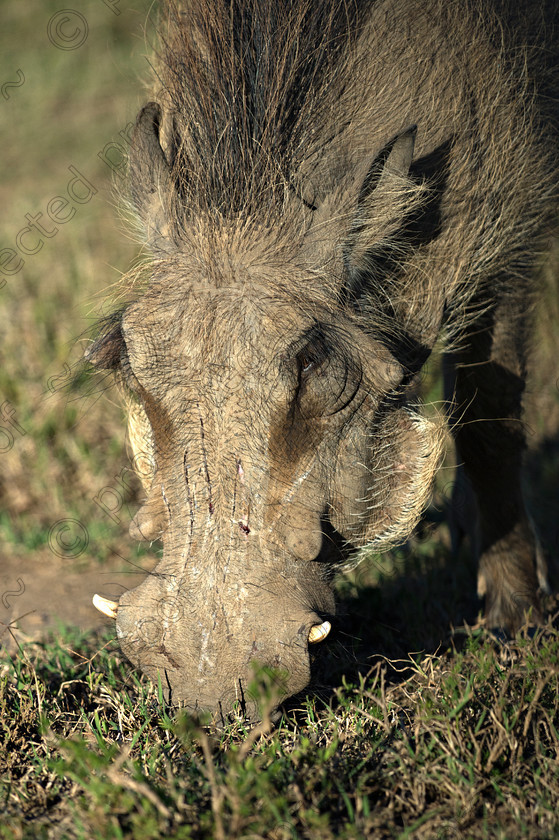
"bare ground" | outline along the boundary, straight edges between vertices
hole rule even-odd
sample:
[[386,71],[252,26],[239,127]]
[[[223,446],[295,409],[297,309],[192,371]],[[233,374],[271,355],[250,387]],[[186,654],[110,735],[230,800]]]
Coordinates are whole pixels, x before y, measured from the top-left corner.
[[15,649],[16,640],[37,640],[45,636],[47,632],[56,630],[59,623],[75,626],[83,631],[92,630],[111,624],[111,620],[101,615],[92,605],[92,597],[96,592],[116,601],[131,584],[131,570],[125,561],[118,557],[99,564],[82,564],[81,568],[71,565],[68,560],[54,556],[48,548],[31,553],[4,557],[0,570],[0,590],[2,594],[0,608],[0,636],[2,645],[10,651]]

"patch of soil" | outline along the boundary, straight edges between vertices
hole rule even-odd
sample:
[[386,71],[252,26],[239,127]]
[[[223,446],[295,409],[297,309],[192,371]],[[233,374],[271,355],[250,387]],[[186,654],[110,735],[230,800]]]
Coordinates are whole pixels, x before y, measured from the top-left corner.
[[155,563],[143,556],[139,563],[129,562],[118,556],[104,562],[86,563],[81,558],[74,560],[59,558],[46,548],[32,553],[3,557],[0,567],[0,647],[10,653],[16,650],[18,641],[37,640],[56,629],[59,623],[71,625],[86,631],[113,624],[112,620],[103,616],[92,606],[92,598],[95,593],[117,601],[124,591],[137,585]]

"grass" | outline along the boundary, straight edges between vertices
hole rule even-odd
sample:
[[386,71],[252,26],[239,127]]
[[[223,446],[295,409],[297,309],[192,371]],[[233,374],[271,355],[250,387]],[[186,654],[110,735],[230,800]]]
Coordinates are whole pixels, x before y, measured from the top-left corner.
[[[46,538],[53,523],[70,516],[105,536],[89,542],[99,559],[103,559],[102,542],[118,541],[125,536],[129,519],[118,523],[95,503],[94,498],[104,487],[117,487],[125,507],[137,498],[138,486],[129,474],[128,486],[118,487],[118,477],[128,464],[124,448],[122,408],[110,382],[87,383],[76,372],[89,327],[105,309],[107,291],[130,266],[137,249],[118,221],[114,185],[119,179],[99,154],[110,144],[126,145],[119,132],[134,120],[143,95],[142,81],[148,74],[143,31],[150,3],[121,1],[113,8],[99,0],[86,0],[78,5],[81,17],[63,25],[62,33],[79,32],[81,18],[87,26],[87,40],[75,50],[58,49],[48,40],[48,25],[61,6],[52,0],[35,0],[23,8],[15,2],[3,3],[3,48],[0,52],[0,83],[19,81],[18,68],[26,79],[20,86],[3,88],[7,98],[0,98],[0,122],[10,142],[0,162],[0,248],[17,250],[17,236],[26,225],[26,214],[39,219],[52,232],[46,208],[56,195],[67,199],[72,165],[96,191],[79,193],[86,203],[70,202],[74,215],[47,238],[36,254],[24,255],[24,264],[15,275],[1,274],[0,348],[0,405],[9,402],[18,430],[1,420],[12,436],[0,438],[0,497],[5,514],[0,524],[0,534],[9,551],[28,533]],[[28,236],[26,245],[31,249],[39,242]]]
[[550,838],[559,836],[556,802],[559,789],[559,633],[555,620],[504,645],[475,624],[477,605],[472,596],[475,571],[465,555],[455,567],[449,561],[444,522],[428,523],[409,546],[387,557],[373,557],[337,582],[341,619],[313,664],[314,692],[291,701],[273,726],[268,712],[275,703],[274,674],[257,673],[253,689],[261,700],[262,724],[248,731],[240,720],[216,734],[191,717],[171,715],[162,703],[161,688],[135,672],[121,655],[113,631],[86,634],[64,626],[44,641],[21,645],[17,655],[3,658],[0,674],[0,807],[4,813],[1,838],[146,838],[286,838],[438,838],[499,837]]
[[[0,614],[0,838],[183,838],[416,838],[559,838],[558,632],[552,619],[535,633],[503,646],[476,626],[475,571],[465,551],[459,562],[450,559],[448,531],[442,516],[451,476],[443,470],[432,513],[407,546],[383,558],[372,557],[337,582],[340,620],[313,665],[314,693],[293,701],[273,728],[268,721],[272,681],[264,672],[254,683],[261,696],[264,725],[247,733],[240,721],[217,736],[190,718],[168,716],[157,687],[135,673],[122,657],[112,633],[83,633],[67,625],[44,639],[5,649],[18,613],[17,582],[46,571],[45,588],[66,570],[108,569],[119,557],[144,562],[146,552],[133,552],[126,530],[141,495],[125,452],[123,410],[109,380],[93,382],[75,371],[89,326],[107,307],[105,292],[133,262],[137,249],[121,229],[114,205],[113,172],[98,154],[117,141],[145,99],[140,80],[148,76],[143,30],[150,0],[123,0],[114,6],[99,0],[80,0],[79,11],[87,23],[87,40],[74,50],[59,49],[49,41],[46,28],[61,6],[54,1],[4,2],[0,81],[0,121],[7,137],[0,163],[0,248],[12,248],[29,214],[44,213],[53,197],[67,194],[73,165],[96,190],[37,252],[0,288],[0,407],[9,402],[16,425],[0,420],[12,437],[0,437],[0,534],[4,565],[13,560],[12,615]],[[528,418],[531,435],[527,466],[527,492],[548,553],[553,558],[558,547],[559,397],[556,371],[559,249],[544,275],[549,289],[538,317]],[[87,528],[87,551],[57,556],[52,527],[69,519]],[[425,381],[431,399],[440,399],[435,371]],[[97,503],[106,488],[119,510]]]
[[29,646],[4,667],[0,685],[0,737],[1,799],[4,815],[0,837],[107,838],[295,838],[516,837],[541,838],[558,836],[557,795],[559,780],[559,635],[551,622],[530,638],[527,634],[505,647],[480,631],[467,630],[439,654],[389,662],[377,656],[356,682],[345,681],[334,690],[327,704],[315,695],[290,711],[272,729],[267,713],[274,698],[265,683],[261,695],[263,723],[248,733],[239,722],[217,736],[187,716],[170,719],[161,704],[158,687],[132,674],[109,636],[77,637],[70,630],[56,639]]

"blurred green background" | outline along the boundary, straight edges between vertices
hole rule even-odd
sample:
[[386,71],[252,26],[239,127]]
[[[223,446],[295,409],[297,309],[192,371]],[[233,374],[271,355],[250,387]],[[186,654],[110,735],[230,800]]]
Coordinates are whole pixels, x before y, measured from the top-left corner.
[[[146,37],[150,4],[141,0],[78,0],[69,11],[61,3],[38,0],[5,2],[1,2],[0,95],[1,153],[0,158],[0,262],[5,269],[0,275],[0,590],[18,590],[14,575],[20,572],[29,592],[35,574],[44,574],[50,564],[53,580],[61,566],[67,574],[99,560],[120,562],[139,553],[126,534],[139,487],[125,453],[125,422],[120,402],[109,381],[76,376],[76,366],[87,343],[87,332],[96,319],[111,308],[111,288],[130,267],[138,250],[120,217],[118,191],[122,178],[118,170],[126,152],[126,134],[146,97],[144,84],[150,75]],[[6,607],[16,608],[14,595],[0,607],[0,621],[5,621]]]

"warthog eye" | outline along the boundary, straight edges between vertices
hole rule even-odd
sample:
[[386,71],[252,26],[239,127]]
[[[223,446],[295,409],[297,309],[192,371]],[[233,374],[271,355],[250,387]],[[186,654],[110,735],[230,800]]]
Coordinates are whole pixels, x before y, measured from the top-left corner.
[[137,394],[140,389],[140,385],[131,367],[126,342],[122,328],[122,312],[116,312],[100,324],[99,335],[93,344],[89,346],[85,353],[85,359],[91,364],[100,369],[111,370],[116,372],[122,384]]
[[316,363],[314,359],[308,355],[304,355],[299,358],[299,364],[300,374],[304,375],[310,372]]
[[299,382],[301,383],[310,373],[318,370],[327,360],[327,356],[326,352],[320,354],[309,348],[299,354],[297,360],[298,366]]
[[331,415],[343,410],[354,398],[359,388],[362,377],[360,365],[351,357],[341,336],[324,326],[317,324],[302,337],[299,347],[295,352],[297,371],[296,402],[307,416],[319,414]]
[[328,360],[331,349],[325,333],[319,325],[315,325],[302,339],[306,341],[296,355],[298,370],[299,384],[301,384],[303,379],[310,373],[317,370]]

